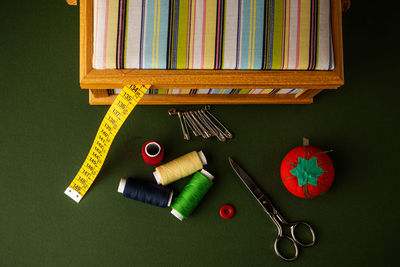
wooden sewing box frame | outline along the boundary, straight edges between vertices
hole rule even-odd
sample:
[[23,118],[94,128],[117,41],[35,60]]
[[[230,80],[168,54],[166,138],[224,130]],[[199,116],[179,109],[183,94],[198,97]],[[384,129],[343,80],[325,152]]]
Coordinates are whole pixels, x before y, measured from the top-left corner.
[[[307,104],[313,102],[313,97],[325,89],[336,89],[344,84],[343,47],[342,36],[342,5],[341,0],[331,0],[331,20],[335,69],[327,71],[317,70],[313,71],[303,70],[187,70],[109,69],[94,69],[92,65],[93,43],[93,0],[79,0],[80,14],[80,88],[89,90],[89,104],[94,105],[110,105],[117,95],[110,95],[106,89],[117,89],[129,84],[142,84],[151,85],[151,89],[194,89],[207,88],[249,89],[296,88],[302,90],[296,94],[197,94],[193,95],[183,94],[146,94],[138,104],[146,105],[215,104]],[[77,5],[77,0],[65,0],[69,5]]]

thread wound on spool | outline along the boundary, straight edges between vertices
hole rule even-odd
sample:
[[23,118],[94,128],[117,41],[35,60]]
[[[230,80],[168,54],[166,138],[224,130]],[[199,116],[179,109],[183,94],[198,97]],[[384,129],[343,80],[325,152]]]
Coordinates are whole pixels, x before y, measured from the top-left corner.
[[188,218],[189,216],[199,204],[201,200],[209,190],[213,184],[212,180],[200,172],[196,172],[191,179],[188,184],[187,184],[171,206],[172,210],[171,213],[179,219],[183,221],[183,218]]
[[164,154],[164,149],[163,145],[159,142],[155,140],[150,140],[145,143],[142,147],[142,156],[145,163],[152,166],[156,166],[160,164],[163,158]]
[[118,192],[121,192],[123,195],[125,197],[140,201],[145,203],[164,208],[170,205],[172,198],[173,193],[172,189],[167,188],[157,184],[137,179],[131,178],[126,179],[121,179],[118,189]]
[[194,173],[195,172],[202,169],[204,164],[207,164],[207,162],[203,152],[201,151],[197,152],[193,151],[167,163],[160,166],[156,168],[154,174],[153,172],[155,178],[159,184],[166,185],[175,181],[182,178]]

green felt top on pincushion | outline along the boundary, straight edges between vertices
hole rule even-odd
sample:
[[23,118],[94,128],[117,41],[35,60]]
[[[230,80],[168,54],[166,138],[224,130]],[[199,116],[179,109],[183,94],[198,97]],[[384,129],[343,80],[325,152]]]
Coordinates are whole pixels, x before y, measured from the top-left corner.
[[317,159],[317,157],[314,157],[307,160],[307,159],[300,157],[299,156],[297,166],[291,170],[290,169],[290,173],[297,177],[299,186],[304,186],[302,185],[310,184],[316,186],[318,185],[318,177],[324,173],[324,170],[318,166]]

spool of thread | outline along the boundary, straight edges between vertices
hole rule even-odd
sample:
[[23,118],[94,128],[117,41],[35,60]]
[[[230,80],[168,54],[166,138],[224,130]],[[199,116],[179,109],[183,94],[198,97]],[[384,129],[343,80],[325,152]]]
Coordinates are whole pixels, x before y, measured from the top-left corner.
[[197,171],[201,170],[207,163],[206,157],[202,151],[193,151],[167,163],[160,166],[156,168],[153,174],[158,184],[166,185],[175,181],[182,178],[192,174]]
[[164,149],[163,145],[159,142],[155,140],[150,140],[145,143],[142,147],[142,156],[145,163],[152,166],[156,166],[160,164],[163,158],[164,154]]
[[137,179],[131,178],[126,179],[122,178],[119,183],[118,192],[122,193],[124,197],[130,198],[136,200],[149,204],[160,207],[165,208],[170,206],[172,199],[173,193],[172,189],[167,188],[157,184]]
[[199,171],[201,172],[196,172],[180,194],[179,195],[174,202],[171,207],[172,208],[171,213],[181,221],[185,218],[188,218],[189,216],[199,204],[201,200],[211,187],[213,184],[212,180],[214,179],[213,175],[204,170]]

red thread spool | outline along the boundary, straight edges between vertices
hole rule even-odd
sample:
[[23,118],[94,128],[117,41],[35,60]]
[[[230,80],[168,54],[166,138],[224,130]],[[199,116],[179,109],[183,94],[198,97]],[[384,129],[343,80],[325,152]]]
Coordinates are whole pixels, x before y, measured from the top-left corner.
[[142,147],[142,156],[145,163],[152,166],[156,166],[160,164],[163,158],[164,154],[164,149],[163,145],[159,142],[154,140],[150,140],[145,143]]

